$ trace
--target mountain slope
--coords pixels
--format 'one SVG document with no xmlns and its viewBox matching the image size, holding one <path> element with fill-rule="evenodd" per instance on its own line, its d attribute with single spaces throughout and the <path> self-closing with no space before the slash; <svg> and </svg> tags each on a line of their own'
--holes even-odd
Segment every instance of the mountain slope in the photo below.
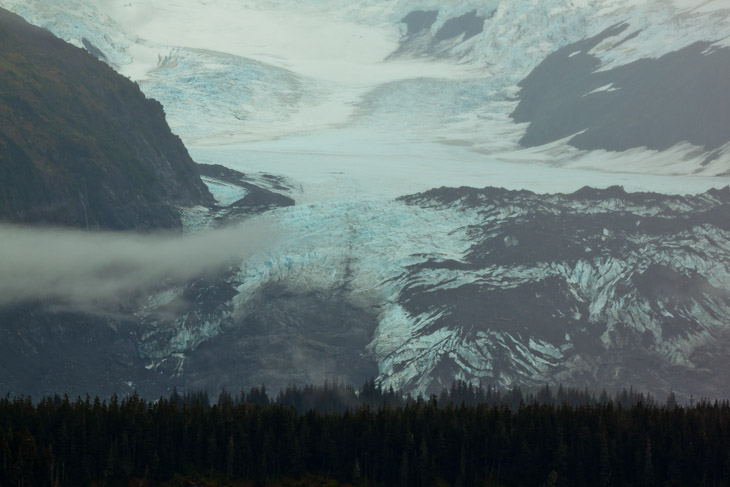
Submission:
<svg viewBox="0 0 730 487">
<path fill-rule="evenodd" d="M 729 313 L 728 190 L 710 190 L 728 185 L 730 119 L 727 106 L 729 10 L 718 0 L 528 0 L 464 2 L 366 0 L 355 4 L 346 0 L 233 2 L 227 0 L 109 1 L 0 0 L 21 14 L 106 61 L 164 104 L 173 127 L 203 166 L 204 178 L 222 207 L 187 211 L 184 228 L 196 231 L 254 213 L 279 236 L 267 248 L 212 279 L 163 286 L 125 317 L 109 346 L 135 352 L 120 357 L 121 369 L 95 367 L 99 356 L 91 349 L 86 369 L 108 371 L 105 388 L 158 393 L 172 387 L 236 388 L 265 382 L 272 388 L 337 376 L 353 383 L 376 373 L 381 383 L 415 391 L 435 391 L 455 378 L 506 385 L 557 382 L 594 388 L 634 385 L 660 393 L 713 395 L 729 386 L 725 376 Z M 5 342 L 31 356 L 48 335 L 26 336 L 20 326 L 8 332 Z M 30 379 L 9 384 L 12 391 L 26 386 Z M 62 378 L 51 385 L 62 388 L 70 383 Z"/>
<path fill-rule="evenodd" d="M 200 167 L 218 204 L 183 209 L 183 236 L 169 233 L 146 235 L 135 232 L 87 232 L 70 229 L 51 229 L 0 225 L 0 337 L 0 391 L 37 397 L 62 391 L 74 396 L 91 392 L 105 396 L 136 391 L 147 397 L 158 397 L 176 387 L 183 389 L 197 382 L 213 391 L 221 385 L 236 386 L 238 377 L 257 371 L 248 367 L 256 353 L 287 345 L 285 330 L 270 326 L 265 314 L 249 333 L 243 330 L 236 341 L 226 338 L 211 345 L 204 342 L 228 326 L 228 317 L 236 291 L 229 267 L 246 252 L 261 231 L 254 226 L 232 225 L 266 211 L 295 204 L 287 195 L 287 181 L 272 176 L 260 179 L 216 166 Z M 316 351 L 330 334 L 302 334 L 301 338 Z M 202 344 L 201 353 L 183 366 L 178 349 L 193 350 Z M 333 347 L 321 354 L 320 361 L 331 360 Z M 299 348 L 299 341 L 289 340 L 291 351 Z M 356 378 L 360 382 L 374 373 L 372 366 L 367 374 Z M 268 381 L 270 371 L 262 367 L 262 378 Z M 235 364 L 248 364 L 241 370 L 230 369 Z M 310 355 L 308 362 L 316 365 L 318 360 Z M 332 323 L 341 316 L 335 311 Z M 237 350 L 247 346 L 245 355 Z M 22 287 L 28 293 L 17 294 Z M 270 338 L 281 337 L 274 344 Z M 359 341 L 367 343 L 368 335 Z"/>
<path fill-rule="evenodd" d="M 280 209 L 266 215 L 269 224 L 290 235 L 250 258 L 216 285 L 206 284 L 191 294 L 198 300 L 192 309 L 176 303 L 183 291 L 154 295 L 140 314 L 146 329 L 137 346 L 151 369 L 177 383 L 211 388 L 249 386 L 263 380 L 275 390 L 293 380 L 334 377 L 357 381 L 375 368 L 384 385 L 419 392 L 437 392 L 455 378 L 505 386 L 558 383 L 594 389 L 623 387 L 630 384 L 660 395 L 671 389 L 682 395 L 713 396 L 730 386 L 725 373 L 730 333 L 730 188 L 687 196 L 625 192 L 620 186 L 603 189 L 584 188 L 571 194 L 539 194 L 495 188 L 462 188 L 439 188 L 386 203 L 363 202 L 299 205 Z"/>
<path fill-rule="evenodd" d="M 149 0 L 95 2 L 72 0 L 62 6 L 51 0 L 0 0 L 2 4 L 76 45 L 82 46 L 139 82 L 144 91 L 164 103 L 174 130 L 190 145 L 217 145 L 316 133 L 329 135 L 335 145 L 346 129 L 364 135 L 399 132 L 413 154 L 424 153 L 433 139 L 474 149 L 488 160 L 534 162 L 630 173 L 726 175 L 730 167 L 730 123 L 727 118 L 727 68 L 730 10 L 724 1 L 680 0 L 573 0 L 459 2 L 370 0 L 356 5 L 338 0 L 320 0 L 302 4 L 288 0 L 243 4 L 223 1 L 178 0 L 166 7 Z"/>
<path fill-rule="evenodd" d="M 15 14 L 0 9 L 0 133 L 0 219 L 15 223 L 40 223 L 87 228 L 128 229 L 181 228 L 178 206 L 211 205 L 213 200 L 181 141 L 171 133 L 160 104 L 145 97 L 136 85 L 84 51 L 65 43 L 48 32 L 28 24 Z"/>
<path fill-rule="evenodd" d="M 407 204 L 451 213 L 476 212 L 475 222 L 468 226 L 469 247 L 461 256 L 450 258 L 434 255 L 406 269 L 395 307 L 387 328 L 381 328 L 382 342 L 377 336 L 373 346 L 393 383 L 426 389 L 448 384 L 452 375 L 502 384 L 556 382 L 592 387 L 618 386 L 628 383 L 658 392 L 671 388 L 709 396 L 728 386 L 726 378 L 716 372 L 727 367 L 725 350 L 730 336 L 730 247 L 730 187 L 694 196 L 670 196 L 653 193 L 627 193 L 617 186 L 603 190 L 585 188 L 572 194 L 538 195 L 530 192 L 496 189 L 442 188 L 403 198 Z"/>
<path fill-rule="evenodd" d="M 520 142 L 526 146 L 538 146 L 568 137 L 571 145 L 584 150 L 602 149 L 619 152 L 642 147 L 662 151 L 684 142 L 688 142 L 709 152 L 715 151 L 730 143 L 730 67 L 730 48 L 713 47 L 713 42 L 698 42 L 656 59 L 644 59 L 610 69 L 602 69 L 601 59 L 590 52 L 603 42 L 619 45 L 636 37 L 639 32 L 628 32 L 628 23 L 609 29 L 594 37 L 570 44 L 551 54 L 520 83 L 520 102 L 512 115 L 516 122 L 530 122 L 529 127 Z"/>
</svg>

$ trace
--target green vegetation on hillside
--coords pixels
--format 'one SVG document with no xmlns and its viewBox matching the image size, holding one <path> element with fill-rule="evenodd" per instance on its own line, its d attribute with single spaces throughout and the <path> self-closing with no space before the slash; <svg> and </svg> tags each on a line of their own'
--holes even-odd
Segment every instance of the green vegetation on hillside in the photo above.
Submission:
<svg viewBox="0 0 730 487">
<path fill-rule="evenodd" d="M 17 16 L 0 8 L 0 220 L 22 223 L 42 223 L 93 228 L 129 229 L 133 228 L 180 227 L 179 215 L 173 205 L 210 204 L 212 198 L 200 180 L 195 166 L 181 142 L 168 128 L 161 105 L 143 95 L 136 84 L 122 77 L 90 54 L 58 39 L 48 32 L 30 25 Z"/>
</svg>

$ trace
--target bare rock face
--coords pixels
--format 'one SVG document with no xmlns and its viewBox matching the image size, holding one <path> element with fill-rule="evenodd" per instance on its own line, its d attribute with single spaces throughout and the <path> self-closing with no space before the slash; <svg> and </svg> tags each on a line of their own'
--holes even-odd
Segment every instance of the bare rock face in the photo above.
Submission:
<svg viewBox="0 0 730 487">
<path fill-rule="evenodd" d="M 418 328 L 390 333 L 407 338 L 378 359 L 387 365 L 388 380 L 405 388 L 437 391 L 456 377 L 504 385 L 562 383 L 580 387 L 617 389 L 628 383 L 657 394 L 675 388 L 683 393 L 712 397 L 729 385 L 725 375 L 715 373 L 727 367 L 728 323 L 730 319 L 730 296 L 728 289 L 730 187 L 689 196 L 626 192 L 616 186 L 605 189 L 584 188 L 572 194 L 539 194 L 495 188 L 441 188 L 402 198 L 407 204 L 452 213 L 471 211 L 479 215 L 468 229 L 470 248 L 458 261 L 434 255 L 408 269 L 397 302 Z"/>
<path fill-rule="evenodd" d="M 212 205 L 213 200 L 182 142 L 169 129 L 162 106 L 154 100 L 147 99 L 136 84 L 122 77 L 87 52 L 67 44 L 46 31 L 32 26 L 16 15 L 0 9 L 0 194 L 0 220 L 16 223 L 46 224 L 94 229 L 173 229 L 182 227 L 177 206 Z"/>
<path fill-rule="evenodd" d="M 568 137 L 572 146 L 585 150 L 625 151 L 634 148 L 645 147 L 655 150 L 666 150 L 685 141 L 702 148 L 710 154 L 730 142 L 730 100 L 726 95 L 730 85 L 730 49 L 713 47 L 713 42 L 697 42 L 656 59 L 643 59 L 612 69 L 601 69 L 601 60 L 590 52 L 601 42 L 611 39 L 618 45 L 636 36 L 639 32 L 629 32 L 627 23 L 610 28 L 594 37 L 570 44 L 552 53 L 521 82 L 520 101 L 512 116 L 517 123 L 531 123 L 521 141 L 523 146 L 534 147 Z"/>
</svg>

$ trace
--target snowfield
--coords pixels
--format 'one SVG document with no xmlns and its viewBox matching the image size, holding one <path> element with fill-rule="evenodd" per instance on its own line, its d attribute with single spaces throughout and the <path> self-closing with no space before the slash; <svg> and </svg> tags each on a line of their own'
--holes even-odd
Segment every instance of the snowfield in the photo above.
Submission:
<svg viewBox="0 0 730 487">
<path fill-rule="evenodd" d="M 728 146 L 708 166 L 697 147 L 684 143 L 660 154 L 640 148 L 627 154 L 607 154 L 602 151 L 577 151 L 562 141 L 538 150 L 522 150 L 518 143 L 526 127 L 514 124 L 508 115 L 515 109 L 519 82 L 551 52 L 622 22 L 628 24 L 626 40 L 608 39 L 591 50 L 606 70 L 644 58 L 656 58 L 701 40 L 720 46 L 730 43 L 729 5 L 724 1 L 548 0 L 537 2 L 526 0 L 477 2 L 396 1 L 372 0 L 355 4 L 338 0 L 308 2 L 305 6 L 292 1 L 175 0 L 163 4 L 149 0 L 70 0 L 62 5 L 53 0 L 0 0 L 0 4 L 81 47 L 84 39 L 100 50 L 119 72 L 139 82 L 145 92 L 163 102 L 171 125 L 189 147 L 226 145 L 267 140 L 281 141 L 284 154 L 290 151 L 286 138 L 312 135 L 323 153 L 342 143 L 369 144 L 381 134 L 396 135 L 407 142 L 407 153 L 414 158 L 429 154 L 434 142 L 466 147 L 479 154 L 485 168 L 495 161 L 541 163 L 625 173 L 723 175 L 730 170 Z M 430 36 L 437 35 L 448 23 L 471 12 L 486 21 L 483 31 L 471 37 L 441 35 L 436 44 Z M 439 12 L 428 32 L 410 33 L 401 19 L 415 10 Z M 589 174 L 583 184 L 603 185 L 601 178 Z M 462 184 L 471 184 L 471 175 L 464 175 Z M 432 179 L 435 186 L 441 177 L 438 171 Z M 247 145 L 241 145 L 242 156 L 247 154 Z M 396 163 L 400 150 L 389 158 Z M 310 173 L 321 172 L 310 164 Z M 524 175 L 523 166 L 513 169 Z"/>
</svg>

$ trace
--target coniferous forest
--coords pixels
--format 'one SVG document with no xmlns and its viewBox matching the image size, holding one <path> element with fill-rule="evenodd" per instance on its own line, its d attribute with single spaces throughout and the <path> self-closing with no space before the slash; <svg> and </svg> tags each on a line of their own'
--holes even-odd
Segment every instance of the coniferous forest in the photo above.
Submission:
<svg viewBox="0 0 730 487">
<path fill-rule="evenodd" d="M 212 402 L 203 391 L 178 394 L 151 402 L 136 396 L 106 399 L 54 397 L 35 402 L 25 398 L 0 399 L 0 486 L 244 486 L 268 485 L 439 486 L 705 486 L 727 485 L 730 478 L 730 403 L 705 401 L 685 406 L 676 405 L 673 395 L 663 405 L 633 390 L 597 397 L 580 390 L 542 388 L 534 394 L 523 394 L 518 388 L 506 392 L 458 383 L 438 396 L 414 399 L 383 390 L 371 381 L 356 391 L 351 387 L 328 383 L 323 387 L 289 388 L 272 399 L 263 387 L 233 395 L 224 391 Z"/>
</svg>

